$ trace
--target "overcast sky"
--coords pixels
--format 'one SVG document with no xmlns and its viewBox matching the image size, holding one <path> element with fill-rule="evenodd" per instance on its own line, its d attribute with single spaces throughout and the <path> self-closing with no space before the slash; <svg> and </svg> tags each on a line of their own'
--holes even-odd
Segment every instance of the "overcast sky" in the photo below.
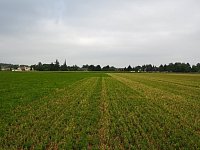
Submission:
<svg viewBox="0 0 200 150">
<path fill-rule="evenodd" d="M 40 61 L 43 63 L 50 63 L 58 59 L 61 65 L 66 58 L 68 65 L 96 64 L 104 65 L 109 64 L 119 67 L 123 67 L 129 65 L 135 66 L 150 63 L 156 65 L 172 62 L 187 62 L 194 64 L 200 61 L 200 0 L 0 0 L 0 62 L 23 64 L 35 64 Z"/>
</svg>

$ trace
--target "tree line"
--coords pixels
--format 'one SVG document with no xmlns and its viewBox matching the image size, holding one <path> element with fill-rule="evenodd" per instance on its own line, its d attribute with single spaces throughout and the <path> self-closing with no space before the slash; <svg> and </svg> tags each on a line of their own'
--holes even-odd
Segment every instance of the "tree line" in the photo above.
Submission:
<svg viewBox="0 0 200 150">
<path fill-rule="evenodd" d="M 56 58 L 56 60 L 53 64 L 53 62 L 49 64 L 43 64 L 40 62 L 36 65 L 31 65 L 31 70 L 42 71 L 115 71 L 118 69 L 112 66 L 107 65 L 107 66 L 102 67 L 99 65 L 88 65 L 88 64 L 81 66 L 83 67 L 76 66 L 78 65 L 68 66 L 65 59 L 64 63 L 61 66 L 59 62 Z"/>
<path fill-rule="evenodd" d="M 56 60 L 53 64 L 53 62 L 49 64 L 43 64 L 40 62 L 36 65 L 31 65 L 31 70 L 42 71 L 115 71 L 140 72 L 186 72 L 184 73 L 191 72 L 200 72 L 200 63 L 191 66 L 189 63 L 181 63 L 179 62 L 166 64 L 158 66 L 153 65 L 149 64 L 140 66 L 130 66 L 123 68 L 117 68 L 113 66 L 109 66 L 109 65 L 102 67 L 99 65 L 89 65 L 87 64 L 80 67 L 76 65 L 70 66 L 67 65 L 66 61 L 66 59 L 62 65 L 61 66 L 58 60 Z"/>
<path fill-rule="evenodd" d="M 124 71 L 130 71 L 141 72 L 139 71 L 144 72 L 186 72 L 184 73 L 191 72 L 200 72 L 200 63 L 195 64 L 197 65 L 192 65 L 192 66 L 188 63 L 183 63 L 178 62 L 174 63 L 171 63 L 163 65 L 162 64 L 158 67 L 150 64 L 146 65 L 139 66 L 133 67 L 130 66 L 130 65 L 126 68 L 125 66 Z"/>
</svg>

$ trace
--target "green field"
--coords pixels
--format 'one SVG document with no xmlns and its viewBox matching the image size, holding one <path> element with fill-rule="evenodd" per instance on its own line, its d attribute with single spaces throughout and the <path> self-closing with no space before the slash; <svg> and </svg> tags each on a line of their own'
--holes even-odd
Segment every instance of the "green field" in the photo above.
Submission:
<svg viewBox="0 0 200 150">
<path fill-rule="evenodd" d="M 200 74 L 183 74 L 137 73 L 91 73 L 71 72 L 67 73 L 63 72 L 0 72 L 0 149 L 6 150 L 15 149 L 200 149 Z"/>
</svg>

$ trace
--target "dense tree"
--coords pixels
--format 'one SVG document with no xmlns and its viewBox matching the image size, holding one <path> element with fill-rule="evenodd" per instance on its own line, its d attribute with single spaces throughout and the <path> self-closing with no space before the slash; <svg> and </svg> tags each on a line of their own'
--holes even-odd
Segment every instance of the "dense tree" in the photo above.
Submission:
<svg viewBox="0 0 200 150">
<path fill-rule="evenodd" d="M 134 70 L 134 71 L 139 72 L 143 69 L 142 68 L 141 66 L 136 66 Z"/>
<path fill-rule="evenodd" d="M 170 72 L 174 72 L 175 71 L 174 66 L 174 64 L 172 63 L 168 64 L 170 65 L 166 65 L 166 71 Z"/>
<path fill-rule="evenodd" d="M 172 69 L 169 71 L 174 72 L 190 72 L 191 70 L 191 68 L 189 64 L 187 63 L 188 64 L 182 63 L 176 62 L 178 63 L 172 64 L 173 63 L 170 64 Z"/>
<path fill-rule="evenodd" d="M 191 67 L 189 63 L 185 64 L 185 72 L 191 72 Z"/>
<path fill-rule="evenodd" d="M 117 69 L 113 66 L 112 65 L 109 69 L 109 71 L 116 71 Z"/>
<path fill-rule="evenodd" d="M 88 70 L 89 71 L 95 71 L 95 66 L 93 65 L 89 65 Z"/>
<path fill-rule="evenodd" d="M 191 69 L 192 72 L 200 72 L 200 63 L 196 64 L 198 65 L 193 65 Z"/>
<path fill-rule="evenodd" d="M 102 66 L 98 65 L 95 67 L 95 71 L 101 71 L 101 67 Z"/>
<path fill-rule="evenodd" d="M 69 72 L 70 71 L 78 71 L 79 69 L 80 68 L 76 65 L 72 65 L 74 66 L 68 67 Z"/>
<path fill-rule="evenodd" d="M 56 59 L 54 67 L 54 71 L 59 71 L 60 69 L 59 61 Z"/>
<path fill-rule="evenodd" d="M 163 65 L 161 64 L 158 69 L 161 73 L 162 72 L 166 70 L 165 69 Z"/>
<path fill-rule="evenodd" d="M 83 67 L 85 69 L 86 67 L 88 71 L 101 71 L 101 66 L 99 65 L 96 66 L 92 65 L 83 65 L 82 69 Z"/>
<path fill-rule="evenodd" d="M 31 71 L 35 70 L 35 65 L 31 65 L 30 68 Z"/>
<path fill-rule="evenodd" d="M 19 65 L 11 65 L 10 68 L 13 69 L 18 69 Z"/>
<path fill-rule="evenodd" d="M 63 64 L 63 66 L 62 64 L 60 68 L 61 70 L 62 71 L 67 71 L 68 69 L 66 61 L 66 59 Z"/>
<path fill-rule="evenodd" d="M 200 72 L 200 64 L 199 62 L 196 66 L 197 70 L 197 72 Z"/>
<path fill-rule="evenodd" d="M 83 65 L 82 68 L 84 68 L 88 69 L 89 67 L 89 65 L 87 64 L 85 65 Z"/>
<path fill-rule="evenodd" d="M 102 71 L 109 71 L 110 70 L 110 66 L 108 64 L 106 67 L 105 65 L 102 69 Z"/>
<path fill-rule="evenodd" d="M 132 71 L 132 67 L 129 65 L 126 69 L 125 71 Z"/>
<path fill-rule="evenodd" d="M 43 71 L 49 71 L 50 69 L 50 64 L 44 64 L 42 65 Z"/>
<path fill-rule="evenodd" d="M 165 63 L 164 68 L 165 73 L 167 70 L 167 65 Z"/>
<path fill-rule="evenodd" d="M 145 65 L 145 71 L 149 72 L 153 71 L 153 68 L 151 64 L 147 64 L 149 65 Z"/>
<path fill-rule="evenodd" d="M 53 63 L 53 61 L 50 65 L 50 71 L 55 71 L 55 67 Z"/>
<path fill-rule="evenodd" d="M 43 66 L 41 62 L 40 61 L 36 67 L 36 70 L 41 71 L 43 71 Z"/>
</svg>

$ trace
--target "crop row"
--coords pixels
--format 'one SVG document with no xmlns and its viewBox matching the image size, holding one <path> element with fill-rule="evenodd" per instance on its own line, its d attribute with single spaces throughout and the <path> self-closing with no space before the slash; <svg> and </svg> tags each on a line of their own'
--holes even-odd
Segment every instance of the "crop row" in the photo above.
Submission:
<svg viewBox="0 0 200 150">
<path fill-rule="evenodd" d="M 167 147 L 176 148 L 190 148 L 195 147 L 195 148 L 199 147 L 199 139 L 200 141 L 199 132 L 199 105 L 198 101 L 194 106 L 194 102 L 187 99 L 185 97 L 164 91 L 161 89 L 150 86 L 144 85 L 146 84 L 140 82 L 132 76 L 128 75 L 130 77 L 121 74 L 117 75 L 112 75 L 112 77 L 124 84 L 131 89 L 143 97 L 139 101 L 140 102 L 144 101 L 143 105 L 138 105 L 138 107 L 133 106 L 126 112 L 133 112 L 138 118 L 139 123 L 142 128 L 146 134 L 151 140 L 157 148 L 161 148 L 162 149 Z M 125 101 L 123 98 L 123 104 L 128 104 Z M 132 104 L 130 104 L 125 107 L 127 109 Z M 132 101 L 129 97 L 129 101 L 133 102 L 135 98 Z"/>
<path fill-rule="evenodd" d="M 95 91 L 99 82 L 97 78 L 90 78 L 82 81 L 77 84 L 73 85 L 67 89 L 63 89 L 55 91 L 52 96 L 41 99 L 23 107 L 16 108 L 13 112 L 16 116 L 16 120 L 9 125 L 2 141 L 1 142 L 2 147 L 6 149 L 29 148 L 34 148 L 38 149 L 45 148 L 47 149 L 59 147 L 77 148 L 76 145 L 82 147 L 88 145 L 88 141 L 95 142 L 95 138 L 92 138 L 93 134 L 97 134 L 93 126 L 97 124 L 98 115 L 97 108 L 99 106 L 98 101 L 94 100 L 93 99 Z M 87 135 L 87 139 L 85 136 Z"/>
</svg>

